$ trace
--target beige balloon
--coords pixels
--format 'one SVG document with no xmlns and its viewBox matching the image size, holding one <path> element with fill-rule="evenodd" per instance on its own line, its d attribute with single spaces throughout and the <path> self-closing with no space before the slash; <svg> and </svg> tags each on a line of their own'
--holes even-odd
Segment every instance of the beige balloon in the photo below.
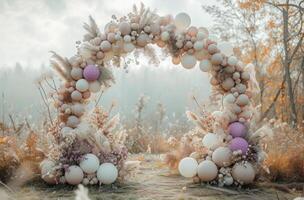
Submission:
<svg viewBox="0 0 304 200">
<path fill-rule="evenodd" d="M 230 165 L 231 161 L 232 154 L 231 150 L 227 147 L 218 147 L 212 154 L 212 159 L 217 166 L 221 167 L 225 167 Z"/>
<path fill-rule="evenodd" d="M 198 166 L 198 175 L 201 180 L 204 181 L 208 182 L 213 180 L 217 177 L 218 171 L 217 166 L 212 161 L 208 160 L 203 160 Z"/>
</svg>

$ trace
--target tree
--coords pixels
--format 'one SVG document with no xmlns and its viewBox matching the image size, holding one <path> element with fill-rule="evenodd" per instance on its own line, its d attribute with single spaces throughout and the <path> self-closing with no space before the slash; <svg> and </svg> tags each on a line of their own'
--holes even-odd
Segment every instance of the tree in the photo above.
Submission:
<svg viewBox="0 0 304 200">
<path fill-rule="evenodd" d="M 262 106 L 263 117 L 267 117 L 272 111 L 277 117 L 284 114 L 282 108 L 287 109 L 289 115 L 288 119 L 282 118 L 291 122 L 293 126 L 297 126 L 298 117 L 304 118 L 304 116 L 298 116 L 297 107 L 304 110 L 303 103 L 303 91 L 304 83 L 299 84 L 300 76 L 304 82 L 302 65 L 303 57 L 303 39 L 304 35 L 303 30 L 303 11 L 304 0 L 293 1 L 287 0 L 282 1 L 266 0 L 221 0 L 220 2 L 223 6 L 207 6 L 202 7 L 215 18 L 215 24 L 214 29 L 216 34 L 220 35 L 222 39 L 226 39 L 233 40 L 238 46 L 235 50 L 239 57 L 246 63 L 251 62 L 255 65 L 257 73 L 257 78 L 261 89 L 259 99 L 258 99 Z M 288 102 L 288 106 L 281 104 L 284 103 Z"/>
</svg>

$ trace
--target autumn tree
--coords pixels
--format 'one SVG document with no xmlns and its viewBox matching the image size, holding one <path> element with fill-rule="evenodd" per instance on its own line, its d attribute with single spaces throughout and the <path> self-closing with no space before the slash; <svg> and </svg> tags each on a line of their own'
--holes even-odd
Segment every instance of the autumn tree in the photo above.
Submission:
<svg viewBox="0 0 304 200">
<path fill-rule="evenodd" d="M 304 1 L 293 1 L 285 0 L 284 2 L 280 1 L 266 0 L 220 0 L 221 6 L 203 6 L 203 9 L 213 16 L 215 20 L 214 32 L 224 40 L 228 40 L 234 42 L 237 46 L 234 50 L 244 63 L 252 62 L 255 66 L 260 89 L 259 99 L 254 99 L 262 105 L 263 117 L 267 117 L 271 112 L 285 121 L 291 121 L 293 126 L 297 126 L 298 119 L 304 117 L 299 110 L 304 111 L 303 104 L 303 90 L 304 88 L 303 77 L 303 7 Z M 302 84 L 299 83 L 302 76 Z"/>
</svg>

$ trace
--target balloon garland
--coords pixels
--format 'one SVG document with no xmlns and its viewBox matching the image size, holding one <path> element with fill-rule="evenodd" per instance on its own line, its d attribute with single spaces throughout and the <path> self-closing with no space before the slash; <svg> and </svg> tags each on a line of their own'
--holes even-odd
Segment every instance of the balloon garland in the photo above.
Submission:
<svg viewBox="0 0 304 200">
<path fill-rule="evenodd" d="M 172 63 L 176 65 L 180 64 L 187 69 L 193 69 L 199 61 L 200 70 L 211 74 L 210 82 L 214 89 L 223 95 L 223 109 L 214 113 L 215 125 L 213 132 L 205 135 L 203 139 L 203 144 L 209 151 L 208 155 L 197 159 L 190 157 L 182 159 L 179 164 L 179 170 L 182 176 L 189 177 L 199 176 L 200 181 L 230 185 L 236 182 L 243 184 L 254 182 L 255 174 L 253 154 L 254 154 L 253 146 L 248 143 L 249 122 L 251 115 L 250 99 L 252 95 L 248 89 L 250 74 L 244 70 L 243 64 L 234 56 L 232 47 L 226 43 L 219 44 L 211 38 L 205 28 L 190 26 L 191 20 L 187 13 L 179 13 L 174 19 L 171 15 L 160 16 L 146 8 L 142 5 L 139 10 L 135 5 L 132 13 L 118 19 L 114 16 L 112 21 L 105 26 L 103 34 L 99 29 L 94 20 L 90 16 L 90 24 L 83 24 L 88 33 L 84 35 L 83 41 L 78 43 L 77 54 L 69 59 L 65 59 L 54 53 L 51 63 L 65 82 L 61 87 L 59 92 L 57 106 L 60 111 L 58 137 L 61 150 L 65 147 L 70 147 L 76 144 L 82 147 L 86 145 L 90 147 L 81 157 L 73 157 L 73 151 L 62 152 L 55 161 L 50 158 L 41 163 L 41 171 L 43 179 L 49 183 L 56 183 L 61 182 L 75 185 L 80 183 L 105 184 L 110 184 L 116 181 L 120 168 L 118 162 L 104 162 L 103 157 L 105 153 L 99 147 L 110 143 L 105 133 L 101 133 L 88 122 L 85 117 L 85 109 L 84 105 L 88 103 L 92 93 L 100 92 L 101 87 L 108 87 L 113 80 L 112 74 L 109 67 L 122 57 L 136 49 L 146 50 L 148 44 L 154 44 L 166 50 L 172 57 Z M 112 152 L 112 160 L 125 160 L 126 156 L 123 144 L 119 150 L 123 154 Z M 73 159 L 72 164 L 62 164 L 62 160 Z M 87 177 L 93 177 L 89 181 Z"/>
</svg>

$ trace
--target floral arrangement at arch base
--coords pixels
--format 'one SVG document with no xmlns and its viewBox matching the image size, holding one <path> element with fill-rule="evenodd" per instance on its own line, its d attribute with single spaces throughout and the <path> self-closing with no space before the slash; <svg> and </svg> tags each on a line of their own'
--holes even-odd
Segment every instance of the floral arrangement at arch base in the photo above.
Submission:
<svg viewBox="0 0 304 200">
<path fill-rule="evenodd" d="M 187 13 L 180 13 L 174 17 L 170 15 L 160 16 L 142 4 L 140 8 L 133 6 L 133 11 L 126 16 L 119 18 L 112 16 L 112 20 L 104 27 L 104 32 L 100 31 L 95 21 L 90 16 L 90 23 L 83 26 L 87 31 L 82 42 L 77 42 L 77 54 L 70 58 L 64 58 L 54 53 L 51 64 L 59 73 L 64 82 L 57 92 L 57 100 L 55 104 L 60 112 L 57 123 L 51 131 L 55 141 L 56 141 L 50 151 L 48 159 L 41 163 L 42 178 L 49 183 L 66 183 L 74 185 L 82 183 L 87 184 L 110 184 L 115 182 L 123 168 L 124 162 L 127 156 L 127 151 L 123 144 L 123 135 L 119 138 L 104 126 L 98 127 L 99 122 L 93 123 L 84 106 L 89 103 L 93 93 L 99 92 L 102 87 L 109 87 L 114 78 L 111 72 L 111 66 L 120 67 L 121 63 L 126 67 L 131 63 L 125 56 L 134 51 L 137 58 L 140 50 L 157 64 L 157 59 L 150 44 L 155 44 L 161 48 L 165 54 L 172 57 L 172 63 L 176 65 L 180 64 L 187 69 L 193 69 L 198 62 L 201 70 L 211 75 L 210 82 L 214 91 L 223 95 L 223 107 L 220 111 L 213 113 L 214 121 L 212 132 L 204 136 L 202 144 L 213 152 L 198 158 L 188 157 L 183 159 L 179 164 L 179 172 L 186 177 L 193 177 L 197 175 L 202 181 L 214 183 L 220 182 L 223 177 L 225 185 L 230 185 L 234 182 L 245 184 L 253 182 L 256 174 L 255 145 L 249 138 L 250 119 L 252 114 L 252 108 L 250 99 L 253 95 L 252 90 L 255 86 L 253 74 L 233 55 L 233 48 L 227 43 L 218 44 L 208 33 L 207 28 L 190 26 L 191 20 Z M 194 117 L 194 118 L 200 126 L 200 118 Z"/>
</svg>

